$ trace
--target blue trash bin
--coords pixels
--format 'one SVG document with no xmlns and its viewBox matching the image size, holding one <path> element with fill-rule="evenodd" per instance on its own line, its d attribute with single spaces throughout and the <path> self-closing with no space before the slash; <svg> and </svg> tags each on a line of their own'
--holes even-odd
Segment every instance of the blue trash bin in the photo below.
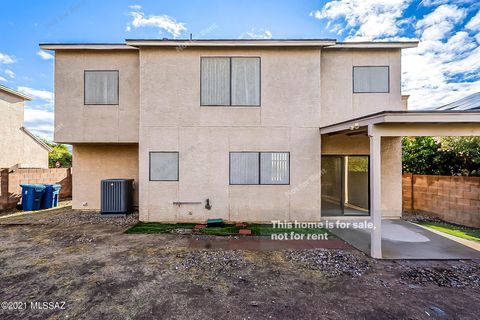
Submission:
<svg viewBox="0 0 480 320">
<path fill-rule="evenodd" d="M 41 207 L 42 209 L 46 209 L 56 207 L 58 206 L 59 193 L 61 188 L 61 185 L 57 184 L 52 184 L 54 185 L 47 184 L 43 195 L 41 203 Z"/>
<path fill-rule="evenodd" d="M 24 211 L 28 211 L 39 210 L 41 207 L 41 203 L 43 192 L 44 194 L 45 187 L 44 185 L 34 184 L 23 184 L 19 186 L 23 187 L 22 188 L 22 207 Z"/>
</svg>

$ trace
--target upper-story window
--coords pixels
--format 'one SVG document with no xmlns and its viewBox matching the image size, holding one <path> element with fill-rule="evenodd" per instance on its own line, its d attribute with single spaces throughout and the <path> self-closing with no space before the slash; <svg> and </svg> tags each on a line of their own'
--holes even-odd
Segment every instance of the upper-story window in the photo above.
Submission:
<svg viewBox="0 0 480 320">
<path fill-rule="evenodd" d="M 260 57 L 201 57 L 201 106 L 260 106 Z"/>
<path fill-rule="evenodd" d="M 389 93 L 389 66 L 354 66 L 353 69 L 353 93 Z"/>
<path fill-rule="evenodd" d="M 100 71 L 94 70 L 84 72 L 84 105 L 119 105 L 119 72 L 116 70 L 109 71 L 104 70 Z"/>
</svg>

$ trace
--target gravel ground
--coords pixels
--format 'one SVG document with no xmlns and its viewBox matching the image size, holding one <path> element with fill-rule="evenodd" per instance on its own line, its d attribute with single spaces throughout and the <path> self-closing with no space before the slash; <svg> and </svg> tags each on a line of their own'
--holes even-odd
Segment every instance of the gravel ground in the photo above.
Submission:
<svg viewBox="0 0 480 320">
<path fill-rule="evenodd" d="M 0 302 L 26 302 L 27 310 L 0 310 L 0 319 L 283 319 L 477 319 L 480 311 L 479 261 L 400 261 L 374 260 L 355 250 L 334 250 L 322 249 L 267 251 L 192 249 L 189 242 L 197 236 L 185 234 L 128 235 L 123 232 L 137 221 L 136 214 L 123 218 L 100 218 L 97 213 L 73 211 L 66 208 L 43 213 L 0 219 Z M 30 302 L 65 302 L 64 308 L 42 309 L 32 308 Z"/>
</svg>

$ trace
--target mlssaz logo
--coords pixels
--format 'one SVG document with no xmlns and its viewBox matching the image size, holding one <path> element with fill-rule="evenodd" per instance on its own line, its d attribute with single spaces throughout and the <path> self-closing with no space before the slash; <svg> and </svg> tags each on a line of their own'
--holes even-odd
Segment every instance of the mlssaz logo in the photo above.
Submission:
<svg viewBox="0 0 480 320">
<path fill-rule="evenodd" d="M 65 302 L 42 302 L 38 301 L 36 302 L 30 302 L 30 309 L 37 310 L 65 310 Z"/>
</svg>

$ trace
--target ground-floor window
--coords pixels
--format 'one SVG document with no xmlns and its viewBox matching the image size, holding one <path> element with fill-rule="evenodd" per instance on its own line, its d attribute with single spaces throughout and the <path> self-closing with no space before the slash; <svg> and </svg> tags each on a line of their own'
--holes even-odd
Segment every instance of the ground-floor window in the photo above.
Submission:
<svg viewBox="0 0 480 320">
<path fill-rule="evenodd" d="M 321 191 L 321 204 L 322 216 L 356 216 L 369 215 L 369 157 L 356 155 L 350 156 L 324 155 L 321 160 L 322 166 Z"/>
<path fill-rule="evenodd" d="M 150 152 L 149 157 L 149 173 L 150 181 L 178 181 L 179 173 L 179 152 Z"/>
<path fill-rule="evenodd" d="M 271 185 L 288 185 L 290 182 L 290 156 L 289 152 L 230 152 L 230 176 L 229 180 L 231 185 L 250 185 L 254 184 Z"/>
</svg>

